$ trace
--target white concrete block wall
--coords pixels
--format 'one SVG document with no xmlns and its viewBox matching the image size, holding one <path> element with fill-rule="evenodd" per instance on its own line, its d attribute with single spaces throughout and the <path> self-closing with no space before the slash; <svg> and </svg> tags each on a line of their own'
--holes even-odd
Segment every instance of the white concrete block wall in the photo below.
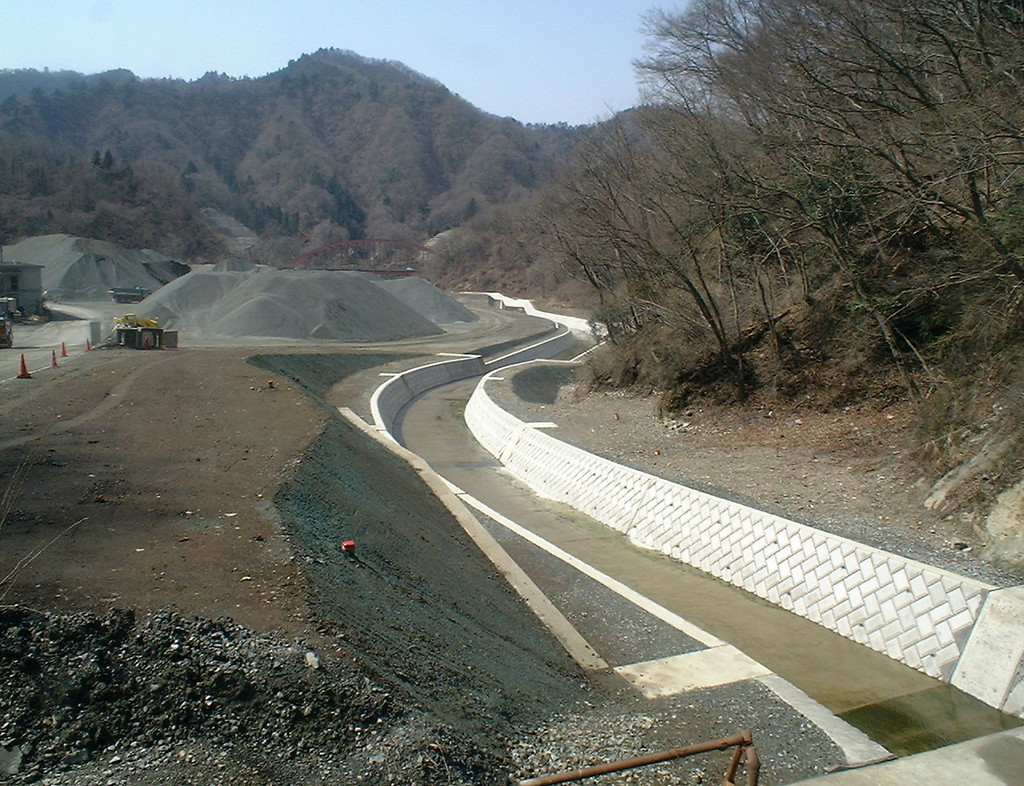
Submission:
<svg viewBox="0 0 1024 786">
<path fill-rule="evenodd" d="M 376 390 L 371 398 L 371 412 L 376 427 L 391 433 L 399 413 L 412 399 L 429 389 L 459 380 L 482 375 L 485 370 L 481 357 L 474 356 L 463 356 L 418 367 L 395 375 Z"/>
<path fill-rule="evenodd" d="M 520 309 L 528 315 L 547 319 L 568 328 L 574 333 L 581 337 L 594 338 L 595 331 L 599 334 L 603 333 L 604 329 L 603 325 L 592 323 L 587 319 L 538 310 L 530 300 L 510 297 L 500 293 L 492 292 L 483 293 L 466 293 L 485 295 L 498 304 L 500 308 Z"/>
<path fill-rule="evenodd" d="M 524 423 L 496 405 L 486 393 L 486 376 L 467 405 L 465 419 L 475 437 L 513 473 L 541 495 L 563 502 L 628 535 L 634 542 L 674 557 L 944 681 L 951 681 L 958 666 L 975 676 L 961 679 L 964 689 L 987 701 L 987 695 L 1004 695 L 1007 708 L 1015 711 L 1024 690 L 1024 672 L 1019 651 L 1000 655 L 1009 685 L 977 687 L 995 670 L 979 663 L 966 668 L 963 654 L 992 586 L 726 500 L 617 464 L 574 447 Z M 1006 614 L 994 615 L 991 629 L 1020 643 L 1021 630 L 1007 629 Z M 978 647 L 974 650 L 1005 653 L 1006 647 Z M 1024 598 L 1019 598 L 1015 613 L 1020 620 Z"/>
<path fill-rule="evenodd" d="M 570 329 L 564 327 L 557 335 L 543 340 L 522 349 L 517 350 L 491 361 L 486 364 L 488 370 L 493 370 L 533 360 L 551 358 L 571 348 L 578 338 Z"/>
</svg>

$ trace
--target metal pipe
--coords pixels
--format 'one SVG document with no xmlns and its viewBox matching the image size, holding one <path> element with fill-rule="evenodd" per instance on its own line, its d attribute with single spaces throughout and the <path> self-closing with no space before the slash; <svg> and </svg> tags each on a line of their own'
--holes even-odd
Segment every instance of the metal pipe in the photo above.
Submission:
<svg viewBox="0 0 1024 786">
<path fill-rule="evenodd" d="M 760 763 L 760 759 L 755 747 L 752 745 L 745 746 L 746 758 L 746 765 L 748 786 L 758 786 L 758 782 Z"/>
<path fill-rule="evenodd" d="M 725 782 L 726 786 L 735 786 L 734 781 L 736 772 L 742 756 L 744 749 L 742 745 L 738 745 L 735 749 L 731 758 L 730 764 L 726 771 L 725 778 Z"/>
<path fill-rule="evenodd" d="M 734 781 L 737 769 L 745 748 L 752 745 L 752 736 L 750 730 L 742 730 L 739 735 L 744 741 L 737 746 L 733 754 L 730 765 L 726 772 L 725 779 L 726 786 L 735 786 Z"/>
<path fill-rule="evenodd" d="M 717 750 L 723 750 L 735 746 L 743 747 L 750 745 L 751 733 L 747 731 L 736 736 L 655 753 L 633 758 L 588 767 L 574 771 L 546 775 L 518 782 L 518 786 L 546 786 L 575 781 L 597 776 Z"/>
</svg>

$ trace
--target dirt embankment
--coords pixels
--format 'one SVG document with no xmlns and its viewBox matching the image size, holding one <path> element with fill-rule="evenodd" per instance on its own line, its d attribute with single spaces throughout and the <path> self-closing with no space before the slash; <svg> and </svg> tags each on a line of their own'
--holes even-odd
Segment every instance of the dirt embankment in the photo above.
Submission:
<svg viewBox="0 0 1024 786">
<path fill-rule="evenodd" d="M 790 782 L 817 773 L 834 755 L 796 714 L 750 718 L 765 699 L 748 689 L 685 698 L 684 707 L 642 704 L 581 673 L 407 466 L 340 420 L 325 401 L 384 362 L 409 357 L 349 350 L 342 354 L 315 352 L 267 356 L 252 366 L 243 349 L 189 350 L 156 354 L 115 350 L 89 353 L 55 374 L 17 382 L 0 408 L 4 434 L 0 465 L 6 482 L 0 548 L 0 604 L 12 604 L 0 619 L 0 684 L 20 686 L 0 696 L 0 768 L 10 781 L 55 784 L 350 783 L 506 783 L 509 773 L 576 766 L 733 733 L 753 719 L 766 728 L 762 784 Z M 659 768 L 634 777 L 634 783 L 682 784 L 718 776 L 701 764 L 665 771 Z M 343 538 L 357 541 L 355 558 L 338 550 Z"/>
<path fill-rule="evenodd" d="M 301 782 L 500 783 L 510 771 L 507 735 L 587 699 L 589 691 L 574 665 L 410 469 L 317 403 L 332 383 L 390 358 L 373 355 L 300 355 L 265 359 L 262 368 L 247 363 L 241 350 L 191 350 L 174 353 L 94 352 L 53 375 L 13 388 L 0 409 L 4 430 L 0 467 L 6 481 L 0 547 L 2 684 L 21 686 L 0 696 L 0 769 L 14 782 L 47 776 L 49 783 L 236 783 Z M 355 559 L 338 550 L 343 537 L 358 541 Z"/>
</svg>

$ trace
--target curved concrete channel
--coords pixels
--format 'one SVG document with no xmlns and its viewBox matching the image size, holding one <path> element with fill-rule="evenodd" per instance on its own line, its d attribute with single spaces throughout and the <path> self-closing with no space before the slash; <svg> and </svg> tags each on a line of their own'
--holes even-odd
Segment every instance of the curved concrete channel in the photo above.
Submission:
<svg viewBox="0 0 1024 786">
<path fill-rule="evenodd" d="M 403 414 L 400 441 L 463 492 L 586 564 L 611 577 L 749 656 L 897 754 L 913 753 L 988 734 L 1016 725 L 1017 721 L 939 681 L 675 560 L 632 545 L 624 536 L 566 506 L 538 498 L 502 470 L 498 462 L 477 443 L 463 421 L 462 412 L 478 381 L 473 378 L 432 390 L 417 398 Z M 622 645 L 608 639 L 591 641 L 600 654 Z M 516 559 L 526 551 L 505 535 L 506 546 Z M 533 576 L 543 586 L 553 582 Z M 624 632 L 605 631 L 603 635 L 614 636 Z"/>
<path fill-rule="evenodd" d="M 1001 713 L 959 690 L 673 559 L 636 547 L 613 529 L 563 505 L 541 500 L 502 469 L 498 461 L 481 447 L 465 425 L 464 409 L 478 382 L 477 374 L 466 373 L 473 362 L 464 356 L 454 363 L 463 370 L 423 369 L 412 374 L 404 403 L 393 393 L 385 415 L 373 405 L 377 432 L 388 431 L 450 484 L 501 546 L 518 561 L 544 593 L 553 593 L 565 618 L 581 625 L 587 647 L 592 641 L 599 660 L 607 652 L 610 665 L 652 652 L 650 629 L 667 620 L 675 632 L 693 633 L 692 647 L 682 643 L 683 654 L 615 667 L 615 671 L 653 698 L 661 681 L 666 691 L 685 691 L 687 679 L 700 681 L 715 671 L 725 671 L 724 680 L 757 680 L 824 730 L 843 748 L 850 763 L 865 763 L 884 750 L 877 741 L 901 756 L 952 744 L 948 756 L 975 756 L 974 747 L 989 739 L 1004 752 L 1023 739 L 1018 718 Z M 606 596 L 596 615 L 573 608 L 581 602 L 560 592 L 566 572 L 578 571 L 615 592 Z M 641 610 L 635 620 L 629 612 L 603 629 L 587 616 L 618 615 L 621 597 Z M 704 663 L 702 677 L 690 675 L 694 661 Z M 506 366 L 502 361 L 474 362 L 491 369 Z M 902 768 L 882 777 L 901 777 Z M 675 635 L 672 647 L 688 637 Z M 874 743 L 853 727 L 867 731 Z M 853 725 L 835 721 L 842 715 Z"/>
</svg>

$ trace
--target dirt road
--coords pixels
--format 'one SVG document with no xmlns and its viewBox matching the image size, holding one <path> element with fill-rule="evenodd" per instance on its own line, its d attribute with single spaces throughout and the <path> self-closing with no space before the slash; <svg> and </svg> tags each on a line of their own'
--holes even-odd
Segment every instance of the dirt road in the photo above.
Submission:
<svg viewBox="0 0 1024 786">
<path fill-rule="evenodd" d="M 306 616 L 303 582 L 270 512 L 270 498 L 283 474 L 324 425 L 325 415 L 290 384 L 268 389 L 264 372 L 246 363 L 244 352 L 227 350 L 154 353 L 116 351 L 87 353 L 60 374 L 9 383 L 0 412 L 3 477 L 9 505 L 3 528 L 2 575 L 17 571 L 1 590 L 6 599 L 41 608 L 88 609 L 101 612 L 114 607 L 154 609 L 169 605 L 209 618 L 227 616 L 258 629 L 301 630 Z M 30 563 L 21 561 L 44 548 Z"/>
</svg>

